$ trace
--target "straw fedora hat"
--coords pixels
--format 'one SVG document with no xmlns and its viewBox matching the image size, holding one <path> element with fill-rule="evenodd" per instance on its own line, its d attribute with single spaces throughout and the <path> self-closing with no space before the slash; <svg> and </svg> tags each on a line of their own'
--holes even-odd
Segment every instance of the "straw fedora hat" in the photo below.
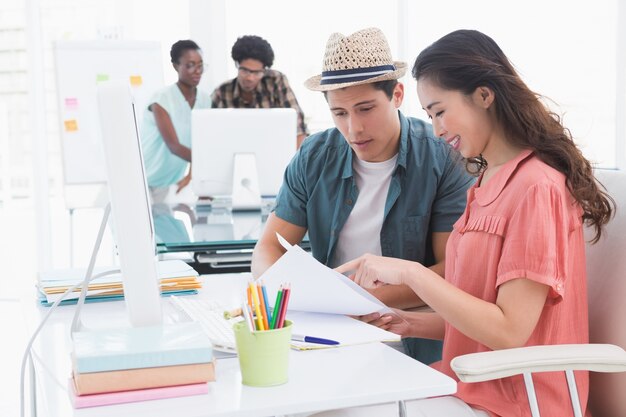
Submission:
<svg viewBox="0 0 626 417">
<path fill-rule="evenodd" d="M 338 33 L 333 33 L 327 41 L 323 64 L 322 74 L 310 78 L 304 83 L 307 88 L 316 91 L 328 91 L 363 84 L 400 78 L 406 73 L 407 63 L 392 60 L 390 49 L 386 39 L 381 30 L 376 28 L 368 28 L 356 32 L 348 36 Z"/>
</svg>

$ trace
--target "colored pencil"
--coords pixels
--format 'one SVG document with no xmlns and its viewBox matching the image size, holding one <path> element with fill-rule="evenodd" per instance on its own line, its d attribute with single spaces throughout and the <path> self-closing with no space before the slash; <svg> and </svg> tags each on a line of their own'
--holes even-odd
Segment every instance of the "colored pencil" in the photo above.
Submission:
<svg viewBox="0 0 626 417">
<path fill-rule="evenodd" d="M 251 313 L 249 305 L 244 302 L 242 305 L 242 312 L 249 330 L 252 332 L 254 331 L 254 325 L 252 317 L 252 313 Z"/>
<path fill-rule="evenodd" d="M 252 295 L 254 306 L 254 311 L 256 315 L 257 330 L 265 330 L 264 327 L 262 316 L 260 308 L 260 302 L 257 289 L 255 283 L 250 283 L 250 287 Z"/>
<path fill-rule="evenodd" d="M 261 316 L 264 327 L 264 330 L 269 330 L 269 324 L 267 315 L 266 302 L 262 288 L 263 287 L 259 284 L 257 287 L 258 294 L 259 300 L 259 307 L 261 312 Z"/>
<path fill-rule="evenodd" d="M 269 303 L 269 299 L 267 295 L 267 293 L 266 286 L 262 283 L 261 282 L 261 287 L 263 296 L 265 309 L 267 320 L 266 327 L 269 331 L 270 327 L 271 329 L 270 325 L 272 317 L 271 316 Z"/>
<path fill-rule="evenodd" d="M 288 303 L 291 290 L 290 288 L 290 284 L 287 284 L 286 288 L 284 290 L 283 298 L 280 315 L 279 320 L 277 327 L 278 328 L 283 328 L 286 315 L 286 314 L 288 307 Z"/>
<path fill-rule="evenodd" d="M 275 304 L 272 314 L 272 319 L 270 325 L 270 329 L 275 329 L 277 324 L 280 313 L 281 302 L 283 293 L 283 289 L 281 284 L 278 292 L 276 297 Z"/>
<path fill-rule="evenodd" d="M 256 331 L 254 319 L 254 315 L 252 311 L 252 309 L 250 305 L 247 305 L 247 308 L 248 314 L 250 317 L 250 318 L 252 325 L 252 331 Z"/>
</svg>

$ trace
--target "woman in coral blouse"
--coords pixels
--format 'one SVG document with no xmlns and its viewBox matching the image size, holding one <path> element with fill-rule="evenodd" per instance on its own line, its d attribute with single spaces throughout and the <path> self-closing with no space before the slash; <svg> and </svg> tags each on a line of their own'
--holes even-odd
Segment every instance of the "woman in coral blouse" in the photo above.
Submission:
<svg viewBox="0 0 626 417">
<path fill-rule="evenodd" d="M 562 125 L 558 116 L 545 107 L 539 96 L 527 87 L 496 43 L 489 37 L 477 31 L 461 30 L 448 34 L 424 50 L 417 58 L 413 68 L 420 103 L 432 121 L 434 131 L 462 154 L 469 169 L 478 175 L 477 183 L 468 191 L 466 211 L 456 223 L 447 244 L 444 280 L 419 263 L 367 254 L 337 268 L 341 272 L 352 271 L 354 280 L 366 288 L 388 284 L 407 284 L 434 312 L 398 312 L 397 316 L 367 317 L 373 323 L 404 336 L 444 339 L 442 361 L 434 366 L 453 378 L 450 362 L 455 356 L 476 352 L 533 345 L 588 342 L 587 300 L 583 222 L 595 229 L 595 241 L 612 214 L 613 204 L 594 179 L 591 166 L 574 143 L 568 129 Z M 410 416 L 530 416 L 523 377 L 517 376 L 493 381 L 470 384 L 459 383 L 456 396 L 409 402 L 406 407 Z M 552 416 L 572 415 L 565 377 L 560 373 L 543 373 L 533 376 L 541 415 Z M 583 372 L 576 374 L 579 394 L 584 410 L 588 392 L 588 376 Z"/>
</svg>

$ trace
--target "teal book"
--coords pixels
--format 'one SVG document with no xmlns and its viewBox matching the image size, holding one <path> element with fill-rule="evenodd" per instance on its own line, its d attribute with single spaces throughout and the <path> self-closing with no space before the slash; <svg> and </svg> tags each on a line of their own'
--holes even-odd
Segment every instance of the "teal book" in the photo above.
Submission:
<svg viewBox="0 0 626 417">
<path fill-rule="evenodd" d="M 184 322 L 157 326 L 133 327 L 110 329 L 102 329 L 77 332 L 73 333 L 73 350 L 71 354 L 74 370 L 78 373 L 85 373 L 156 367 L 202 363 L 207 363 L 213 361 L 212 345 L 198 322 Z"/>
<path fill-rule="evenodd" d="M 85 298 L 85 303 L 92 303 L 124 300 L 124 295 L 104 295 L 102 296 L 89 296 Z M 192 289 L 191 290 L 169 291 L 171 290 L 161 292 L 161 296 L 168 297 L 173 295 L 178 296 L 193 295 L 198 294 L 198 290 Z M 48 307 L 52 306 L 55 302 L 49 302 L 44 294 L 40 293 L 38 297 L 39 303 L 43 306 Z M 77 304 L 78 298 L 73 298 L 75 299 L 64 300 L 59 303 L 60 306 L 67 305 L 72 305 Z"/>
</svg>

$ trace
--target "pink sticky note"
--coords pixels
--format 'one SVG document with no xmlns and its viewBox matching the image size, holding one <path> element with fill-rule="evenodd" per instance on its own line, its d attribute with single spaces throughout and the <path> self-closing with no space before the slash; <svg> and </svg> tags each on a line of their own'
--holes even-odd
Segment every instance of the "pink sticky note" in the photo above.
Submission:
<svg viewBox="0 0 626 417">
<path fill-rule="evenodd" d="M 69 97 L 64 100 L 66 110 L 76 110 L 78 107 L 78 99 L 73 97 Z"/>
</svg>

